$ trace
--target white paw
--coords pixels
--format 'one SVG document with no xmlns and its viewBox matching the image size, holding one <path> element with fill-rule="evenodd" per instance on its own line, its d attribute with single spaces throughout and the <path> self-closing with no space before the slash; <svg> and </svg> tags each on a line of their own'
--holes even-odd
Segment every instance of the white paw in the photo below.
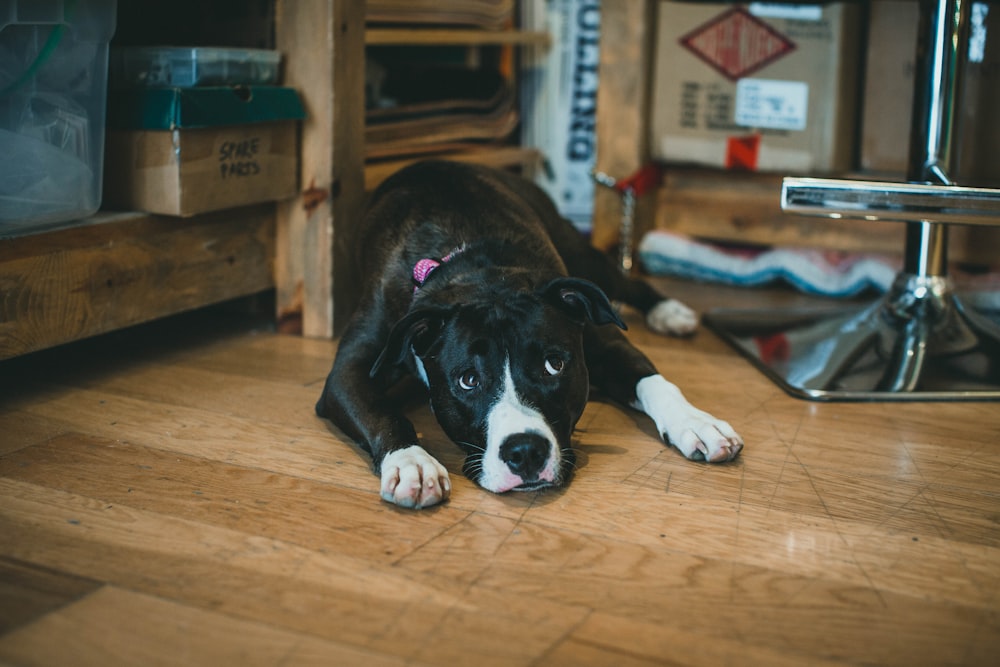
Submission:
<svg viewBox="0 0 1000 667">
<path fill-rule="evenodd" d="M 675 299 L 665 299 L 652 308 L 646 316 L 647 325 L 653 331 L 661 334 L 684 335 L 693 333 L 698 325 L 698 316 L 692 309 Z"/>
<path fill-rule="evenodd" d="M 636 387 L 637 402 L 636 406 L 652 418 L 664 440 L 678 449 L 686 458 L 716 463 L 734 460 L 744 446 L 743 440 L 729 424 L 691 405 L 683 396 L 678 388 L 658 374 L 641 379 Z"/>
<path fill-rule="evenodd" d="M 679 450 L 687 458 L 693 460 L 703 460 L 713 463 L 726 462 L 735 459 L 744 446 L 743 440 L 728 423 L 692 406 L 688 411 L 683 412 L 672 419 L 663 434 L 664 439 Z"/>
<path fill-rule="evenodd" d="M 451 489 L 449 476 L 445 467 L 418 445 L 413 445 L 409 447 L 391 452 L 384 457 L 381 466 L 381 497 L 387 501 L 403 507 L 419 509 L 437 504 L 447 499 Z"/>
</svg>

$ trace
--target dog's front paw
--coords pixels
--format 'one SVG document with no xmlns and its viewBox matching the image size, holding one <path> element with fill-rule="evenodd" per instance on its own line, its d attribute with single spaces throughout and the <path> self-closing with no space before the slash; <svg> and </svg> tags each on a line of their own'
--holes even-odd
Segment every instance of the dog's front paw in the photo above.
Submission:
<svg viewBox="0 0 1000 667">
<path fill-rule="evenodd" d="M 387 501 L 403 507 L 417 509 L 428 507 L 442 502 L 448 498 L 451 489 L 449 476 L 445 467 L 418 445 L 413 445 L 409 447 L 391 452 L 384 457 L 381 466 L 381 497 Z"/>
<path fill-rule="evenodd" d="M 676 448 L 687 458 L 693 460 L 702 460 L 714 463 L 726 462 L 735 459 L 744 446 L 743 440 L 728 423 L 694 407 L 689 407 L 672 418 L 670 423 L 662 434 L 665 441 Z"/>
<path fill-rule="evenodd" d="M 697 329 L 698 323 L 698 316 L 692 309 L 675 299 L 666 299 L 656 304 L 646 315 L 647 326 L 653 331 L 661 334 L 680 335 L 689 335 Z"/>
<path fill-rule="evenodd" d="M 691 405 L 676 386 L 657 374 L 641 379 L 636 387 L 637 400 L 634 407 L 643 411 L 652 418 L 665 442 L 677 448 L 686 458 L 716 463 L 734 460 L 744 446 L 743 440 L 729 424 Z"/>
</svg>

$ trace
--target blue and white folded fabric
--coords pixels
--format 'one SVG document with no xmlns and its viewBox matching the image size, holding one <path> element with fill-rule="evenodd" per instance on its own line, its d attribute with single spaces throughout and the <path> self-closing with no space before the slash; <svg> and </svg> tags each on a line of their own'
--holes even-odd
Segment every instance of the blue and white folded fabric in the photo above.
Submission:
<svg viewBox="0 0 1000 667">
<path fill-rule="evenodd" d="M 719 246 L 657 229 L 646 234 L 639 245 L 639 256 L 647 273 L 654 275 L 667 275 L 740 286 L 756 286 L 783 281 L 806 293 L 838 297 L 852 296 L 869 289 L 884 291 L 890 286 L 899 268 L 898 260 L 883 256 L 801 248 L 735 248 Z"/>
</svg>

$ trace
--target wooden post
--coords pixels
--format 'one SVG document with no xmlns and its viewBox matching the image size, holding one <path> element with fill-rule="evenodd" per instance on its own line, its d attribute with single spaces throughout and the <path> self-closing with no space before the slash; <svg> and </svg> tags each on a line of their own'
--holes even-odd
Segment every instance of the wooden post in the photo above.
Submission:
<svg viewBox="0 0 1000 667">
<path fill-rule="evenodd" d="M 284 58 L 285 85 L 298 89 L 309 117 L 302 124 L 300 152 L 300 192 L 297 198 L 278 205 L 275 273 L 279 327 L 282 331 L 329 338 L 341 330 L 356 300 L 356 282 L 352 276 L 353 254 L 352 239 L 364 197 L 363 169 L 364 153 L 364 0 L 320 0 L 305 2 L 278 0 L 276 7 L 276 43 Z"/>
<path fill-rule="evenodd" d="M 650 83 L 652 78 L 652 52 L 655 36 L 655 0 L 603 0 L 601 7 L 601 37 L 596 129 L 597 139 L 596 170 L 618 179 L 628 178 L 649 160 L 648 140 Z M 609 250 L 618 244 L 622 209 L 621 196 L 609 189 L 598 185 L 595 194 L 592 243 L 601 250 Z M 638 201 L 634 230 L 635 241 L 652 225 L 655 196 L 651 193 Z"/>
</svg>

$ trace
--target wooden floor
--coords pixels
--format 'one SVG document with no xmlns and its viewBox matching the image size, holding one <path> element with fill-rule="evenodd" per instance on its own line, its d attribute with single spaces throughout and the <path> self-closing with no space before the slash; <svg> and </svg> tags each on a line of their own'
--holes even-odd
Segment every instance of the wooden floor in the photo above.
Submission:
<svg viewBox="0 0 1000 667">
<path fill-rule="evenodd" d="M 592 403 L 578 426 L 579 471 L 570 487 L 558 492 L 490 495 L 460 476 L 461 457 L 419 405 L 413 411 L 426 444 L 453 472 L 453 498 L 439 508 L 412 513 L 381 502 L 367 462 L 344 437 L 312 414 L 335 348 L 332 343 L 286 337 L 214 314 L 183 318 L 0 364 L 0 663 L 55 665 L 649 665 L 998 664 L 1000 653 L 1000 407 L 996 404 L 814 404 L 787 397 L 706 331 L 689 341 L 655 338 L 633 316 L 631 334 L 698 406 L 731 420 L 749 443 L 737 463 L 716 467 L 689 462 L 657 443 L 650 422 L 610 404 Z M 743 302 L 748 295 L 728 292 L 718 299 Z"/>
</svg>

